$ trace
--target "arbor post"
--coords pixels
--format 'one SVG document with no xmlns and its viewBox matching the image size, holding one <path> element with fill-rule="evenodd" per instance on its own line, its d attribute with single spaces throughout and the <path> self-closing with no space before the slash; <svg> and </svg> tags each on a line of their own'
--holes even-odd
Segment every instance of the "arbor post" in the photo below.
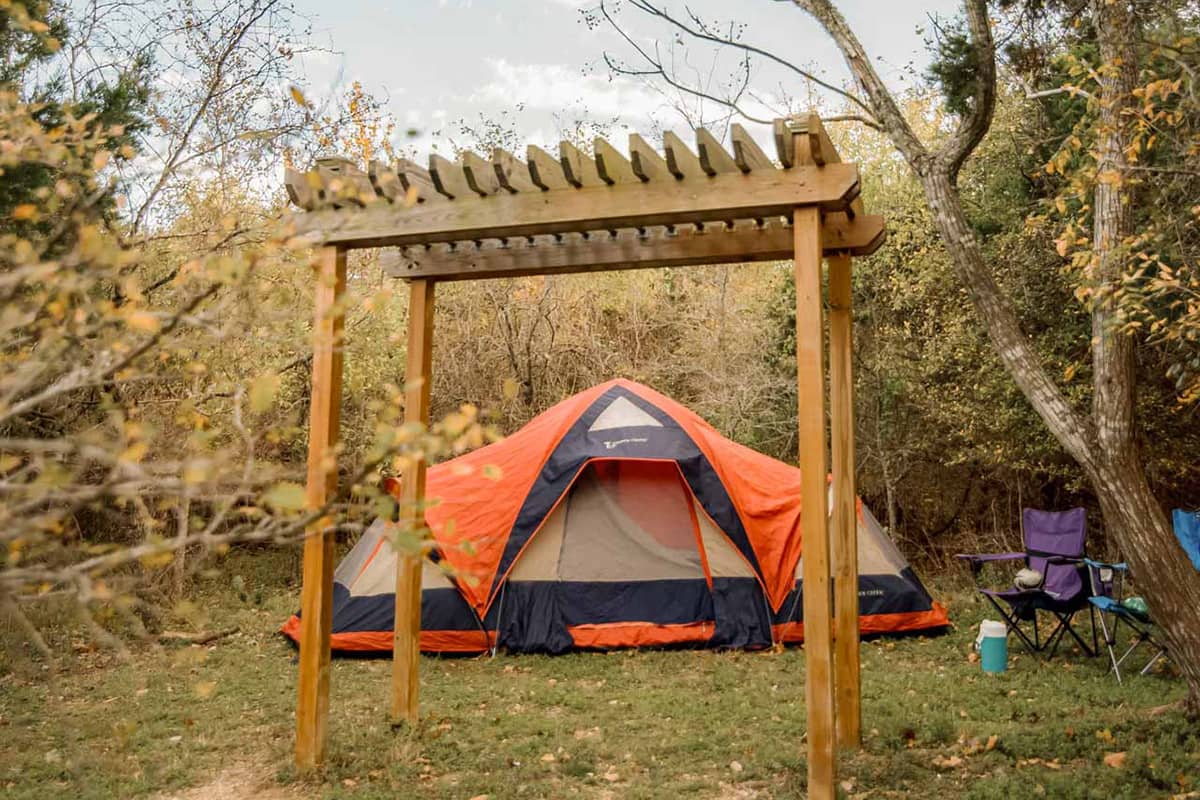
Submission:
<svg viewBox="0 0 1200 800">
<path fill-rule="evenodd" d="M 316 261 L 317 279 L 314 297 L 313 349 L 306 501 L 308 509 L 320 509 L 337 491 L 337 452 L 342 394 L 344 310 L 346 279 L 346 254 L 343 248 L 329 246 L 319 249 Z M 311 524 L 306 533 L 303 555 L 299 667 L 295 763 L 301 771 L 310 771 L 323 763 L 325 753 L 329 696 L 335 533 L 327 515 Z"/>
<path fill-rule="evenodd" d="M 827 456 L 826 451 L 823 305 L 821 271 L 822 253 L 820 208 L 806 205 L 794 211 L 796 321 L 799 463 L 801 471 L 802 529 L 802 580 L 804 643 L 807 669 L 806 686 L 809 797 L 816 800 L 834 797 L 835 773 L 835 731 L 831 617 L 830 560 L 826 495 Z"/>
<path fill-rule="evenodd" d="M 853 399 L 851 257 L 847 252 L 828 257 L 829 307 L 830 418 L 832 449 L 832 529 L 834 572 L 836 736 L 841 748 L 858 748 L 861 744 L 861 694 L 859 632 L 859 614 Z"/>
<path fill-rule="evenodd" d="M 392 689 L 390 718 L 393 725 L 416 722 L 419 710 L 419 677 L 422 552 L 418 550 L 397 552 Z M 430 403 L 432 340 L 435 306 L 435 281 L 428 279 L 410 280 L 410 292 L 405 393 L 405 423 L 428 428 Z M 424 531 L 424 502 L 427 463 L 423 457 L 415 461 L 401 481 L 400 528 L 407 533 Z"/>
</svg>

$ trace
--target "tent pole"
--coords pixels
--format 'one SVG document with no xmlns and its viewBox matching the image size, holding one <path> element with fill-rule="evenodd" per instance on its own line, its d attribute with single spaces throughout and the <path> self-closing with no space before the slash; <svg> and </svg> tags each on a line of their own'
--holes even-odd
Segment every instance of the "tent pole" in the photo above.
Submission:
<svg viewBox="0 0 1200 800">
<path fill-rule="evenodd" d="M 392 690 L 390 718 L 393 725 L 417 722 L 419 706 L 419 677 L 422 551 L 398 553 L 395 598 Z M 429 427 L 432 341 L 435 306 L 435 281 L 428 279 L 410 280 L 410 288 L 405 395 L 405 423 Z M 423 458 L 414 462 L 402 479 L 401 492 L 400 527 L 406 533 L 424 532 L 424 507 L 427 462 Z"/>
<path fill-rule="evenodd" d="M 807 664 L 806 697 L 808 724 L 808 789 L 811 800 L 833 799 L 836 773 L 829 546 L 826 494 L 827 459 L 824 402 L 825 389 L 822 278 L 821 212 L 818 206 L 802 206 L 794 211 L 794 224 L 799 455 L 801 473 L 804 643 Z"/>
<path fill-rule="evenodd" d="M 835 671 L 836 716 L 838 745 L 844 748 L 858 748 L 861 744 L 859 617 L 853 397 L 851 256 L 845 252 L 828 257 L 830 319 L 829 323 L 830 411 L 833 487 L 832 532 L 834 557 Z"/>
<path fill-rule="evenodd" d="M 306 502 L 310 509 L 322 508 L 337 491 L 337 447 L 342 396 L 344 311 L 343 304 L 346 282 L 346 250 L 329 246 L 320 248 L 316 259 L 317 279 L 314 298 L 313 350 Z M 329 696 L 335 532 L 326 516 L 309 526 L 304 543 L 303 560 L 295 764 L 302 771 L 310 771 L 324 762 Z"/>
</svg>

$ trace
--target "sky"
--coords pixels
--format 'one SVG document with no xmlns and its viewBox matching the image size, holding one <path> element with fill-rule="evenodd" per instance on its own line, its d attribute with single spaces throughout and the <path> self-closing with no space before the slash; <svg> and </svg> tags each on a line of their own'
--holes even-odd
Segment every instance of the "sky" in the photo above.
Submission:
<svg viewBox="0 0 1200 800">
<path fill-rule="evenodd" d="M 402 143 L 414 154 L 470 144 L 459 132 L 458 120 L 499 119 L 524 142 L 553 146 L 577 120 L 595 120 L 622 150 L 626 131 L 687 130 L 687 122 L 672 107 L 675 98 L 637 78 L 611 76 L 602 59 L 605 51 L 636 64 L 634 51 L 608 27 L 588 29 L 579 10 L 595 6 L 598 0 L 336 0 L 295 0 L 296 9 L 313 23 L 313 39 L 324 51 L 304 55 L 302 65 L 309 97 L 331 97 L 356 80 L 384 103 L 402 130 L 412 128 L 420 134 Z M 791 3 L 765 0 L 654 1 L 685 17 L 687 8 L 705 20 L 739 24 L 743 40 L 785 57 L 834 84 L 845 85 L 849 75 L 838 52 L 819 27 Z M 842 0 L 838 4 L 886 80 L 898 89 L 920 74 L 928 61 L 924 41 L 930 15 L 953 16 L 958 0 Z M 769 119 L 787 110 L 806 110 L 816 99 L 828 112 L 841 110 L 840 100 L 812 96 L 802 79 L 787 70 L 764 63 L 756 67 L 750 83 L 756 97 L 746 102 L 756 114 Z M 640 46 L 669 51 L 672 31 L 618 0 L 618 18 Z M 714 62 L 709 50 L 694 46 L 674 56 L 692 76 L 726 75 L 737 65 L 730 53 Z M 747 124 L 753 135 L 767 143 L 767 127 Z"/>
</svg>

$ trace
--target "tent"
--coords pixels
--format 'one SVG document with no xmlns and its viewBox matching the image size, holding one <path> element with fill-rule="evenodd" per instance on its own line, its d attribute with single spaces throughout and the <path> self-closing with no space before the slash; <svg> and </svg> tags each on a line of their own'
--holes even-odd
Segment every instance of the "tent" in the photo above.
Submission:
<svg viewBox="0 0 1200 800">
<path fill-rule="evenodd" d="M 422 571 L 421 649 L 426 652 L 480 652 L 497 645 L 511 652 L 563 652 L 575 648 L 609 648 L 684 644 L 728 648 L 757 648 L 802 640 L 800 470 L 726 439 L 692 411 L 641 384 L 617 379 L 587 390 L 556 404 L 509 438 L 428 469 L 426 519 L 434 543 Z M 332 647 L 342 651 L 389 651 L 392 646 L 396 557 L 390 543 L 388 521 L 376 520 L 335 571 Z M 949 624 L 944 608 L 934 601 L 861 500 L 858 515 L 861 629 L 865 634 L 940 628 Z M 299 636 L 299 619 L 294 615 L 282 628 L 293 640 Z"/>
</svg>

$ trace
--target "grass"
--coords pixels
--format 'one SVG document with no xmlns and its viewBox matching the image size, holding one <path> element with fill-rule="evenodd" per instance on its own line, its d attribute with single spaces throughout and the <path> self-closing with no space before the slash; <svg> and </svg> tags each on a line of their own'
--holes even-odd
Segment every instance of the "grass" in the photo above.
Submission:
<svg viewBox="0 0 1200 800">
<path fill-rule="evenodd" d="M 386 723 L 390 665 L 386 660 L 336 660 L 334 666 L 328 765 L 316 780 L 301 780 L 290 768 L 295 680 L 294 650 L 273 632 L 297 601 L 278 576 L 278 558 L 231 557 L 223 576 L 200 585 L 193 611 L 208 616 L 197 625 L 238 625 L 240 633 L 211 645 L 139 649 L 128 664 L 83 647 L 52 683 L 10 638 L 0 638 L 0 795 L 10 798 L 96 798 L 149 796 L 203 785 L 234 767 L 249 769 L 281 796 L 342 798 L 605 797 L 786 798 L 804 795 L 804 653 L 797 648 L 778 653 L 654 651 L 485 659 L 423 659 L 422 721 L 416 729 L 393 732 Z M 1003 798 L 1035 794 L 1059 798 L 1199 797 L 1200 732 L 1176 710 L 1149 712 L 1183 697 L 1182 682 L 1165 674 L 1136 678 L 1119 687 L 1100 663 L 1074 654 L 1045 663 L 1017 654 L 1005 676 L 984 676 L 968 656 L 974 627 L 984 610 L 965 591 L 949 595 L 957 630 L 943 637 L 878 640 L 863 644 L 864 749 L 841 762 L 842 791 L 854 797 Z M 1104 764 L 1111 753 L 1125 753 L 1120 768 Z"/>
</svg>

